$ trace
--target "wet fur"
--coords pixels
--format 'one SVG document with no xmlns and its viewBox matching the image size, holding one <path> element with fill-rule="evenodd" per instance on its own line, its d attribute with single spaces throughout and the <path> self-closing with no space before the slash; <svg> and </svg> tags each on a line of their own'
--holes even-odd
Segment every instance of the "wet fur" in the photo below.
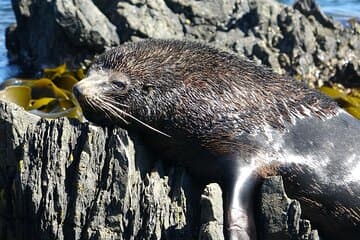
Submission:
<svg viewBox="0 0 360 240">
<path fill-rule="evenodd" d="M 175 159 L 188 167 L 189 171 L 209 181 L 218 181 L 226 192 L 227 210 L 227 228 L 228 238 L 235 239 L 256 238 L 252 214 L 254 190 L 262 177 L 281 173 L 290 185 L 295 183 L 300 175 L 306 176 L 296 184 L 304 185 L 304 196 L 317 199 L 315 203 L 324 202 L 328 195 L 332 196 L 329 206 L 325 204 L 322 208 L 329 209 L 336 200 L 327 190 L 336 176 L 344 176 L 336 185 L 340 192 L 349 188 L 355 191 L 339 204 L 347 211 L 352 213 L 347 217 L 335 211 L 327 214 L 335 217 L 344 216 L 348 222 L 342 224 L 334 220 L 337 226 L 326 230 L 337 232 L 350 228 L 348 238 L 355 236 L 359 231 L 360 198 L 355 193 L 360 189 L 358 185 L 345 179 L 351 166 L 341 166 L 342 155 L 336 154 L 337 149 L 335 145 L 328 148 L 326 139 L 337 137 L 331 134 L 332 129 L 339 128 L 335 135 L 342 135 L 338 142 L 343 148 L 344 159 L 348 154 L 360 155 L 359 148 L 350 147 L 354 142 L 360 142 L 360 134 L 355 134 L 351 139 L 352 129 L 360 129 L 359 122 L 341 111 L 333 101 L 289 77 L 277 75 L 267 68 L 239 58 L 234 55 L 197 43 L 169 40 L 148 40 L 142 42 L 126 44 L 111 50 L 98 57 L 90 68 L 87 79 L 75 86 L 74 91 L 88 119 L 99 124 L 118 125 L 140 132 L 149 140 L 149 146 L 170 159 Z M 306 177 L 316 180 L 321 187 L 318 192 L 315 185 L 305 186 Z M 333 162 L 326 162 L 325 171 L 321 170 L 324 156 L 331 158 Z M 341 140 L 351 145 L 349 147 L 341 145 Z M 360 163 L 358 156 L 353 163 Z M 96 90 L 89 94 L 90 89 Z M 309 208 L 317 207 L 310 204 Z"/>
</svg>

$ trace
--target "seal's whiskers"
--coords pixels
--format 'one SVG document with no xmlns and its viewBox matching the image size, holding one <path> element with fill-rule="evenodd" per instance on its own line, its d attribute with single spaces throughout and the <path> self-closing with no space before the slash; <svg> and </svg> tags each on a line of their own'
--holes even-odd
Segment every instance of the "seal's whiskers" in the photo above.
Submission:
<svg viewBox="0 0 360 240">
<path fill-rule="evenodd" d="M 142 121 L 130 114 L 122 110 L 118 107 L 118 105 L 121 106 L 125 104 L 119 104 L 113 100 L 107 97 L 103 97 L 101 98 L 97 97 L 98 101 L 99 99 L 103 105 L 104 104 L 106 110 L 110 111 L 114 116 L 118 117 L 127 124 L 129 123 L 120 115 L 124 115 L 134 120 L 147 128 L 152 130 L 160 134 L 170 138 L 171 136 L 157 129 Z"/>
<path fill-rule="evenodd" d="M 96 97 L 97 101 L 98 99 L 99 104 L 102 104 L 104 110 L 106 110 L 105 112 L 107 111 L 114 116 L 119 118 L 121 120 L 126 124 L 129 124 L 129 122 L 124 119 L 121 115 L 123 111 L 119 109 L 115 106 L 107 101 L 106 101 L 99 97 Z M 109 118 L 111 119 L 110 115 Z"/>
<path fill-rule="evenodd" d="M 86 105 L 92 109 L 96 111 L 97 110 L 99 110 L 99 108 L 96 104 L 97 102 L 95 101 L 94 103 L 93 99 L 91 99 L 86 96 L 84 96 L 84 100 Z M 105 111 L 105 115 L 108 117 L 107 113 Z"/>
<path fill-rule="evenodd" d="M 99 97 L 94 97 L 93 100 L 95 102 L 88 101 L 92 103 L 90 104 L 94 106 L 92 107 L 95 109 L 101 110 L 99 106 L 103 106 L 104 105 L 99 105 L 99 103 L 102 103 L 101 99 L 97 98 Z M 111 119 L 111 115 L 109 114 L 112 114 L 111 110 L 110 110 L 106 108 L 102 109 L 105 110 L 104 113 L 106 117 L 106 118 Z"/>
<path fill-rule="evenodd" d="M 102 100 L 109 102 L 113 104 L 116 104 L 117 106 L 126 107 L 124 108 L 129 108 L 129 105 L 128 105 L 114 101 L 116 100 L 112 98 L 111 99 L 111 95 L 109 96 L 105 94 L 104 95 L 103 97 L 102 95 Z M 116 93 L 111 93 L 114 94 Z"/>
<path fill-rule="evenodd" d="M 150 129 L 167 137 L 171 138 L 171 136 L 151 126 L 138 119 L 130 114 L 126 113 L 127 112 L 122 111 L 124 115 L 129 117 L 134 120 L 146 127 Z"/>
</svg>

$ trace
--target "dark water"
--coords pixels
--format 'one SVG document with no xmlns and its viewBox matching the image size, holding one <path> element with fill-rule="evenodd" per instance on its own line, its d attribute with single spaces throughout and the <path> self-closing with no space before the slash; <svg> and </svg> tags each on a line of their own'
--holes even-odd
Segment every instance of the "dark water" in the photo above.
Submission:
<svg viewBox="0 0 360 240">
<path fill-rule="evenodd" d="M 15 22 L 15 18 L 11 7 L 11 0 L 0 0 L 0 82 L 4 81 L 3 80 L 15 75 L 18 73 L 18 67 L 13 65 L 11 66 L 8 64 L 7 53 L 5 45 L 5 30 L 8 25 Z"/>
<path fill-rule="evenodd" d="M 5 45 L 5 29 L 7 26 L 15 21 L 14 15 L 12 11 L 11 4 L 11 0 L 0 0 L 0 82 L 7 78 L 8 78 L 17 74 L 18 70 L 17 66 L 9 66 L 8 63 L 6 50 Z M 341 21 L 344 22 L 351 17 L 355 17 L 360 18 L 360 0 L 319 0 L 317 1 L 325 13 L 332 16 Z M 288 4 L 292 4 L 295 0 L 279 0 L 279 2 L 287 3 Z"/>
</svg>

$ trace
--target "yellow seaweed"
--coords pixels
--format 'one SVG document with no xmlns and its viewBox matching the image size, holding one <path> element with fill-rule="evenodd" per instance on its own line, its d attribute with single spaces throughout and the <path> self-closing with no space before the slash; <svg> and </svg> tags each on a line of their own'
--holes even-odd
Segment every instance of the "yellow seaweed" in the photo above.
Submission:
<svg viewBox="0 0 360 240">
<path fill-rule="evenodd" d="M 52 80 L 59 76 L 60 76 L 66 72 L 67 68 L 66 64 L 65 63 L 61 65 L 54 68 L 47 68 L 43 69 L 43 77 L 48 78 Z"/>
<path fill-rule="evenodd" d="M 67 70 L 66 63 L 55 68 L 47 68 L 43 70 L 43 75 L 38 79 L 28 79 L 12 78 L 2 83 L 0 87 L 0 99 L 13 102 L 23 107 L 30 112 L 44 118 L 56 118 L 65 116 L 71 118 L 83 119 L 81 110 L 72 94 L 72 86 L 82 79 L 85 75 L 83 69 L 71 71 Z"/>
<path fill-rule="evenodd" d="M 350 94 L 342 98 L 345 101 L 351 105 L 351 106 L 359 108 L 360 106 L 360 98 L 358 97 L 353 96 Z"/>
<path fill-rule="evenodd" d="M 322 86 L 319 90 L 330 97 L 334 99 L 337 98 L 342 97 L 346 95 L 341 89 L 333 87 L 326 86 Z"/>
<path fill-rule="evenodd" d="M 31 99 L 31 88 L 27 86 L 9 86 L 4 89 L 0 91 L 0 99 L 11 102 L 15 103 L 25 108 L 25 109 L 28 107 L 30 99 Z"/>
<path fill-rule="evenodd" d="M 360 109 L 357 107 L 349 106 L 351 107 L 346 107 L 345 110 L 352 115 L 358 119 L 360 119 Z"/>
<path fill-rule="evenodd" d="M 54 79 L 53 82 L 57 87 L 71 91 L 72 90 L 72 86 L 78 82 L 78 80 L 70 73 L 66 73 L 61 76 Z"/>
<path fill-rule="evenodd" d="M 29 109 L 27 110 L 39 109 L 50 104 L 52 101 L 56 101 L 56 98 L 46 97 L 38 99 L 32 99 L 30 100 Z"/>
<path fill-rule="evenodd" d="M 351 88 L 347 89 L 342 86 L 338 84 L 334 84 L 329 86 L 324 86 L 318 89 L 322 92 L 327 95 L 336 101 L 339 105 L 339 106 L 343 108 L 352 115 L 357 118 L 360 119 L 360 89 L 355 88 Z"/>
</svg>

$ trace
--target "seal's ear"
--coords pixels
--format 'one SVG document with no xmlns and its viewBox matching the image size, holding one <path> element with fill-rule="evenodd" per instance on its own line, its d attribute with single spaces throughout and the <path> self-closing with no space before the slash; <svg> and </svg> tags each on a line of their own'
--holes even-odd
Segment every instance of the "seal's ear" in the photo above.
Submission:
<svg viewBox="0 0 360 240">
<path fill-rule="evenodd" d="M 154 91 L 155 85 L 150 83 L 145 83 L 143 86 L 142 90 L 147 94 L 149 95 L 150 94 Z"/>
</svg>

